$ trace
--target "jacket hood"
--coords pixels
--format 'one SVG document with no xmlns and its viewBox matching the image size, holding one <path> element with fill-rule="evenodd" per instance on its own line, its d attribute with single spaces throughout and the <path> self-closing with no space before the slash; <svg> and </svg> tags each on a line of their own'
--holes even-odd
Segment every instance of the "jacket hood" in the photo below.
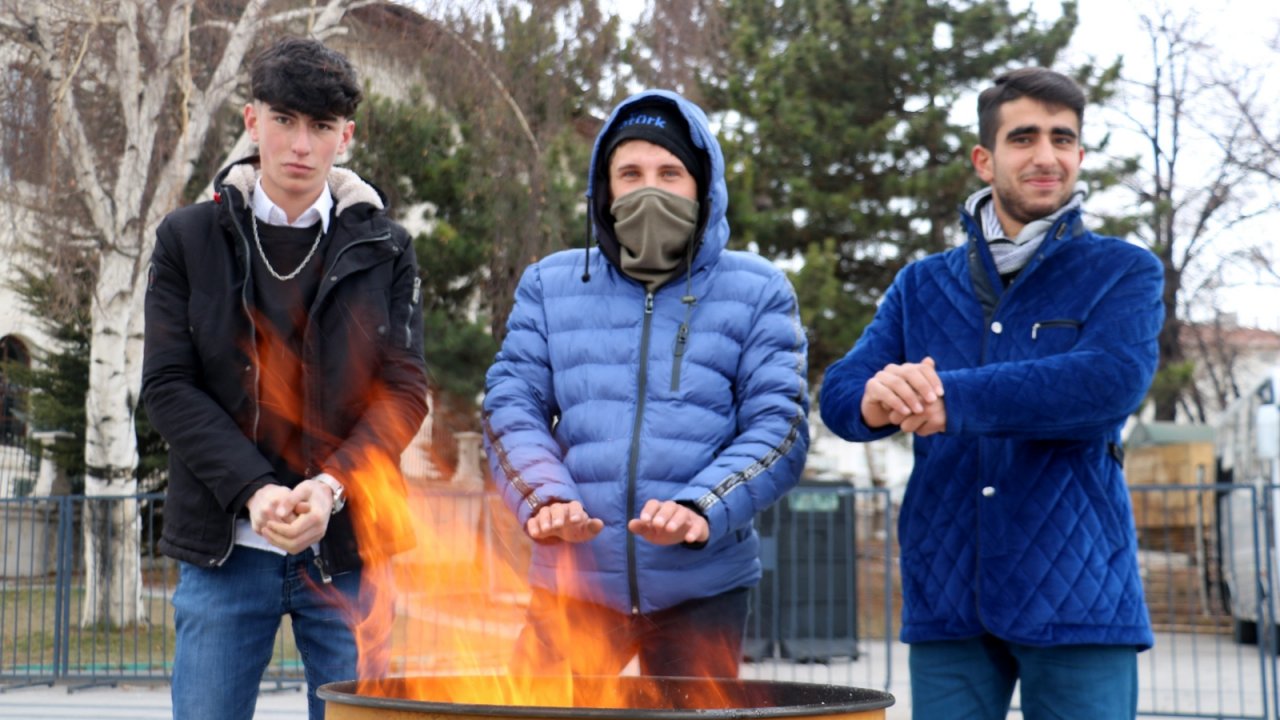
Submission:
<svg viewBox="0 0 1280 720">
<path fill-rule="evenodd" d="M 358 205 L 365 204 L 376 210 L 386 210 L 386 197 L 376 186 L 362 178 L 355 172 L 341 167 L 332 167 L 328 176 L 328 184 L 334 200 L 335 216 L 341 215 L 345 210 Z M 222 192 L 229 188 L 235 189 L 247 203 L 260 174 L 259 157 L 255 155 L 236 161 L 219 172 L 214 182 L 215 191 Z"/>
<path fill-rule="evenodd" d="M 699 198 L 699 222 L 694 241 L 696 253 L 688 270 L 695 271 L 714 262 L 726 245 L 729 235 L 729 226 L 726 218 L 728 194 L 724 176 L 724 158 L 718 141 L 711 131 L 705 113 L 697 106 L 676 93 L 665 90 L 648 90 L 629 97 L 617 106 L 606 121 L 595 141 L 589 168 L 587 197 L 589 229 L 599 244 L 599 248 L 615 268 L 619 268 L 620 247 L 614 232 L 610 207 L 607 169 L 604 164 L 607 160 L 603 155 L 606 149 L 605 141 L 613 134 L 620 119 L 630 106 L 643 102 L 666 101 L 675 106 L 688 124 L 693 145 L 700 152 L 705 153 L 708 166 L 708 180 L 704 195 Z M 680 274 L 684 275 L 686 268 L 681 268 Z"/>
</svg>

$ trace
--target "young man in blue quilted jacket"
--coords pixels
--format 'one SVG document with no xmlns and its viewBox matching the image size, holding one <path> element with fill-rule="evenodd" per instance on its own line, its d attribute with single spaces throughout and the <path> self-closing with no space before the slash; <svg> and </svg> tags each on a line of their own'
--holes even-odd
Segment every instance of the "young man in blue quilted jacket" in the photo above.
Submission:
<svg viewBox="0 0 1280 720">
<path fill-rule="evenodd" d="M 869 442 L 900 431 L 914 433 L 914 465 L 898 521 L 904 600 L 902 639 L 910 645 L 912 705 L 915 718 L 1004 718 L 1018 681 L 1024 718 L 1134 718 L 1137 699 L 1136 653 L 1154 642 L 1137 564 L 1135 527 L 1122 471 L 1120 428 L 1145 395 L 1157 362 L 1157 336 L 1163 320 L 1161 265 L 1149 251 L 1118 239 L 1096 235 L 1082 225 L 1077 173 L 1084 154 L 1080 137 L 1085 95 L 1071 79 L 1043 68 L 1026 68 L 1003 75 L 978 97 L 980 144 L 970 153 L 976 172 L 989 186 L 969 197 L 960 215 L 969 240 L 964 246 L 912 263 L 897 276 L 868 328 L 851 351 L 826 371 L 820 402 L 824 424 L 845 439 Z"/>
<path fill-rule="evenodd" d="M 531 265 L 520 280 L 504 343 L 488 374 L 484 411 L 485 439 L 492 473 L 508 505 L 534 541 L 530 578 L 533 590 L 527 625 L 517 644 L 513 668 L 519 674 L 614 674 L 636 654 L 644 674 L 675 676 L 736 676 L 746 622 L 748 591 L 760 578 L 759 540 L 751 520 L 799 480 L 808 446 L 806 366 L 807 346 L 793 290 L 783 272 L 753 252 L 729 251 L 724 157 L 701 109 L 674 93 L 650 90 L 627 99 L 616 108 L 597 137 L 588 183 L 589 222 L 599 249 L 558 252 Z"/>
</svg>

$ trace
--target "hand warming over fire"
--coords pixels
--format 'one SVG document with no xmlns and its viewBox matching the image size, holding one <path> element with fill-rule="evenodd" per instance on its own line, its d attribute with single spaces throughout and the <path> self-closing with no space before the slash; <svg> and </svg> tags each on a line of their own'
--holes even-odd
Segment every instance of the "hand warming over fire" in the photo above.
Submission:
<svg viewBox="0 0 1280 720">
<path fill-rule="evenodd" d="M 709 527 L 707 519 L 691 508 L 669 500 L 665 502 L 651 499 L 645 503 L 638 518 L 629 521 L 628 528 L 631 532 L 656 545 L 671 545 L 679 543 L 694 543 L 705 542 L 709 537 Z"/>
<path fill-rule="evenodd" d="M 332 511 L 333 497 L 332 492 L 328 487 L 313 480 L 305 480 L 292 490 L 278 485 L 269 485 L 256 492 L 247 503 L 253 529 L 274 545 L 291 554 L 296 554 L 316 543 L 324 536 Z"/>
<path fill-rule="evenodd" d="M 526 530 L 533 540 L 544 540 L 558 538 L 568 542 L 585 542 L 595 537 L 603 527 L 603 521 L 589 516 L 579 501 L 553 503 L 544 506 L 526 523 Z"/>
</svg>

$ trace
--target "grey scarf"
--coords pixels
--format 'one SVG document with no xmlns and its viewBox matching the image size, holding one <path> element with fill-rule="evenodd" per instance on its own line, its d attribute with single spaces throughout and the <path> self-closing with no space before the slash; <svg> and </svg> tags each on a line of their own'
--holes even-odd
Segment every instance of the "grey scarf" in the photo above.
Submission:
<svg viewBox="0 0 1280 720">
<path fill-rule="evenodd" d="M 1086 193 L 1085 185 L 1079 184 L 1067 202 L 1052 214 L 1035 220 L 1025 225 L 1015 238 L 1008 238 L 996 214 L 995 205 L 992 199 L 993 189 L 989 186 L 971 195 L 965 203 L 966 210 L 980 223 L 998 272 L 1003 276 L 1021 270 L 1039 250 L 1047 232 L 1054 222 L 1065 213 L 1081 205 Z"/>
</svg>

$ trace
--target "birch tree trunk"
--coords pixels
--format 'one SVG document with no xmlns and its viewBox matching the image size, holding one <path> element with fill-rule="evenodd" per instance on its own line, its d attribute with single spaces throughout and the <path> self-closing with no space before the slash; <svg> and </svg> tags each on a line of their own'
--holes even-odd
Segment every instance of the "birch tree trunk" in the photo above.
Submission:
<svg viewBox="0 0 1280 720">
<path fill-rule="evenodd" d="M 106 4 L 89 0 L 55 3 L 0 0 L 0 36 L 36 76 L 47 80 L 56 158 L 69 174 L 91 235 L 97 236 L 100 252 L 93 298 L 89 393 L 86 399 L 85 493 L 83 532 L 87 593 L 80 620 L 83 625 L 146 623 L 140 563 L 140 520 L 136 501 L 138 456 L 134 417 L 140 393 L 145 279 L 156 230 L 163 216 L 180 205 L 195 162 L 218 113 L 242 81 L 247 58 L 260 32 L 304 34 L 322 38 L 334 32 L 351 8 L 371 3 L 360 0 L 246 0 L 233 17 L 202 17 L 211 9 L 193 0 L 127 0 Z"/>
<path fill-rule="evenodd" d="M 87 399 L 85 503 L 82 518 L 86 588 L 80 623 L 85 626 L 101 622 L 117 625 L 145 624 L 148 620 L 142 600 L 140 529 L 136 480 L 137 452 L 134 417 L 141 381 L 143 302 L 145 287 L 140 287 L 140 259 L 109 250 L 101 256 L 97 286 L 93 301 L 89 391 Z"/>
</svg>

